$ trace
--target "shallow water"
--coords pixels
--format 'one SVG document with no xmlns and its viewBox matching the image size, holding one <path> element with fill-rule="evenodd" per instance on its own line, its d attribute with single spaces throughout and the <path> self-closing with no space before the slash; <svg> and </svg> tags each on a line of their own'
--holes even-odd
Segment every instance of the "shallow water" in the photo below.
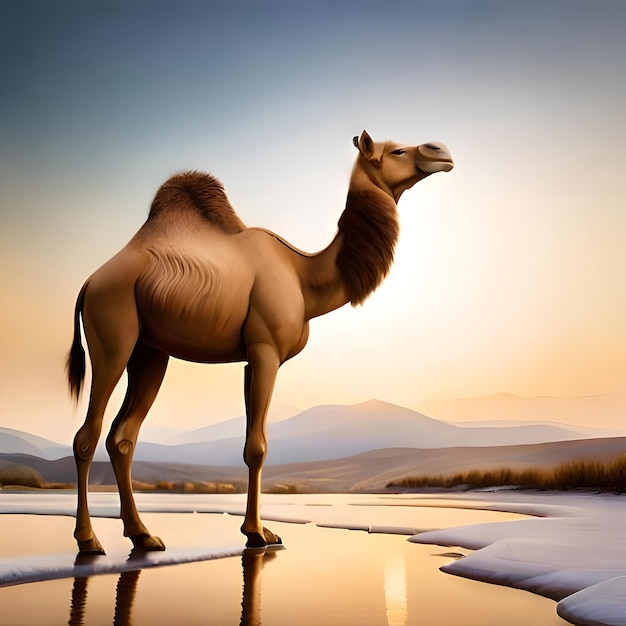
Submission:
<svg viewBox="0 0 626 626">
<path fill-rule="evenodd" d="M 287 549 L 110 575 L 70 578 L 0 588 L 0 624 L 174 624 L 319 625 L 400 626 L 419 625 L 515 626 L 567 624 L 556 615 L 554 602 L 525 592 L 489 585 L 444 574 L 438 568 L 465 550 L 408 543 L 406 537 L 274 521 L 267 525 L 282 536 Z M 431 528 L 520 518 L 511 514 L 438 508 L 382 506 L 379 497 L 291 497 L 269 498 L 270 518 L 314 518 L 317 523 Z M 70 517 L 0 514 L 0 551 L 2 559 L 75 552 L 72 536 L 73 521 Z M 160 535 L 170 548 L 210 545 L 238 546 L 244 543 L 238 529 L 242 519 L 235 515 L 172 513 L 145 513 L 141 516 L 154 533 Z M 95 530 L 110 554 L 129 549 L 128 541 L 123 538 L 119 519 L 94 519 Z M 235 498 L 224 500 L 204 496 L 200 499 L 166 497 L 163 508 L 179 508 L 185 504 L 237 509 L 241 502 Z M 109 503 L 108 497 L 93 500 Z"/>
</svg>

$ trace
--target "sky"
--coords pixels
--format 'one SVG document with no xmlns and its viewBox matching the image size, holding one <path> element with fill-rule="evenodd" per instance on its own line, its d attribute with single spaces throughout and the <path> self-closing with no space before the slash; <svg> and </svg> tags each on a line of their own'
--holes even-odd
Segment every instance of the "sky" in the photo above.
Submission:
<svg viewBox="0 0 626 626">
<path fill-rule="evenodd" d="M 428 401 L 508 392 L 523 396 L 575 397 L 626 391 L 626 176 L 626 75 L 626 3 L 619 0 L 496 0 L 273 2 L 132 1 L 1 0 L 0 15 L 0 424 L 66 442 L 83 420 L 85 401 L 75 410 L 67 392 L 63 365 L 71 342 L 74 300 L 84 280 L 128 241 L 144 221 L 157 186 L 179 169 L 208 170 L 222 180 L 233 205 L 246 225 L 272 229 L 301 249 L 317 252 L 331 242 L 343 206 L 355 154 L 351 138 L 366 128 L 375 140 L 393 139 L 409 146 L 434 140 L 446 143 L 455 161 L 454 171 L 429 177 L 404 194 L 399 204 L 401 235 L 390 277 L 361 307 L 347 307 L 312 321 L 308 347 L 281 369 L 274 394 L 275 418 L 286 406 L 302 409 L 321 404 L 352 404 L 376 398 L 416 409 Z M 195 428 L 243 414 L 242 365 L 196 365 L 173 360 L 149 419 L 152 426 Z M 110 419 L 121 403 L 121 387 L 111 400 Z"/>
</svg>

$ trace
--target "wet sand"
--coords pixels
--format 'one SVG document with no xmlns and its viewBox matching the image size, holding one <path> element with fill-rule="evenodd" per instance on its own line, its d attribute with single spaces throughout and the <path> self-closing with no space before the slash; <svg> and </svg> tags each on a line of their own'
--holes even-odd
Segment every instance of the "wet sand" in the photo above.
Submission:
<svg viewBox="0 0 626 626">
<path fill-rule="evenodd" d="M 153 624 L 276 625 L 407 626 L 411 625 L 508 626 L 552 626 L 568 624 L 556 615 L 554 601 L 522 591 L 482 583 L 442 573 L 438 567 L 469 551 L 409 543 L 403 535 L 364 532 L 275 521 L 267 524 L 285 541 L 286 550 L 246 553 L 241 556 L 112 574 L 29 583 L 0 588 L 0 624 Z M 71 517 L 0 514 L 0 553 L 3 559 L 75 552 Z M 242 546 L 243 540 L 239 532 L 240 516 L 203 513 L 147 513 L 142 516 L 150 528 L 165 539 L 169 548 L 207 545 Z M 123 536 L 119 519 L 94 519 L 94 527 L 109 554 L 127 552 L 129 543 Z M 439 519 L 452 527 L 459 513 L 459 524 L 468 523 L 467 514 L 472 513 L 472 523 L 511 519 L 511 515 L 491 512 L 432 509 L 426 521 L 432 525 Z M 352 507 L 355 523 L 362 515 L 361 507 Z"/>
</svg>

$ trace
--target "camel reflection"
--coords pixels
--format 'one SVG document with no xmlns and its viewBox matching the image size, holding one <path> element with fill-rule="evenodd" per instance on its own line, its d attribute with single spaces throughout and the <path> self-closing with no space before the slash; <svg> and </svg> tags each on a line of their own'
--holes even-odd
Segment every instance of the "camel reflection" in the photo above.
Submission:
<svg viewBox="0 0 626 626">
<path fill-rule="evenodd" d="M 261 626 L 261 572 L 266 563 L 274 559 L 277 553 L 277 549 L 246 549 L 242 557 L 243 575 L 243 584 L 242 609 L 240 626 Z"/>
<path fill-rule="evenodd" d="M 76 625 L 85 624 L 85 613 L 87 593 L 87 585 L 90 578 L 84 577 L 74 579 L 70 609 L 70 617 L 67 623 L 72 626 Z"/>
<path fill-rule="evenodd" d="M 127 571 L 120 574 L 116 587 L 116 601 L 113 622 L 114 626 L 130 626 L 132 623 L 132 606 L 135 598 L 137 586 L 141 570 Z M 79 577 L 74 580 L 68 624 L 72 626 L 88 624 L 85 615 L 87 603 L 87 590 L 89 577 Z"/>
<path fill-rule="evenodd" d="M 261 572 L 266 563 L 274 559 L 277 553 L 277 549 L 245 549 L 242 558 L 243 580 L 242 608 L 240 626 L 261 626 Z M 132 626 L 132 610 L 137 590 L 138 582 L 142 569 L 132 571 L 125 571 L 120 574 L 116 587 L 116 599 L 113 626 Z M 76 577 L 73 584 L 68 625 L 73 626 L 78 626 L 87 624 L 86 614 L 89 577 Z M 76 565 L 92 562 L 95 557 L 77 557 Z M 127 561 L 132 562 L 133 552 Z"/>
</svg>

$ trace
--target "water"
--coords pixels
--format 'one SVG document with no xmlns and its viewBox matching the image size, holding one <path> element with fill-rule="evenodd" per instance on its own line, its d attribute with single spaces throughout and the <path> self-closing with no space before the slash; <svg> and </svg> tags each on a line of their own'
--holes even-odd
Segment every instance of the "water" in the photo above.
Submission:
<svg viewBox="0 0 626 626">
<path fill-rule="evenodd" d="M 276 625 L 407 626 L 418 625 L 507 626 L 567 624 L 556 616 L 554 602 L 528 593 L 459 578 L 440 572 L 438 567 L 468 551 L 409 543 L 403 535 L 365 532 L 276 520 L 267 524 L 284 538 L 286 550 L 259 552 L 198 562 L 183 562 L 165 567 L 99 575 L 79 576 L 0 588 L 0 624 L 215 624 Z M 264 498 L 267 517 L 304 521 L 310 519 L 327 526 L 390 528 L 441 528 L 461 524 L 517 519 L 522 516 L 484 511 L 395 506 L 399 500 L 372 496 L 317 496 L 275 496 Z M 244 545 L 238 529 L 242 519 L 235 514 L 171 512 L 200 510 L 242 512 L 244 500 L 238 496 L 139 495 L 140 508 L 169 511 L 142 515 L 149 528 L 164 539 L 171 551 Z M 53 515 L 0 514 L 0 550 L 5 563 L 32 555 L 69 560 L 75 552 L 72 518 Z M 73 493 L 26 495 L 0 493 L 0 511 L 35 509 L 41 512 L 58 512 L 75 505 Z M 94 519 L 95 530 L 111 557 L 127 553 L 130 542 L 122 537 L 122 523 L 115 518 Z M 92 510 L 114 513 L 116 499 L 114 494 L 94 494 Z M 441 500 L 428 500 L 427 504 L 451 504 Z"/>
</svg>

